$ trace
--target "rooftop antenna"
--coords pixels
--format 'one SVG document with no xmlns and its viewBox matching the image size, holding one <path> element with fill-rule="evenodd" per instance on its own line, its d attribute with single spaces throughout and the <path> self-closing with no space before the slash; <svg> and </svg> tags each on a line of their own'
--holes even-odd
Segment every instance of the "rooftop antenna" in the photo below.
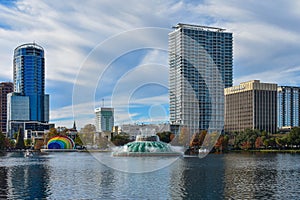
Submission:
<svg viewBox="0 0 300 200">
<path fill-rule="evenodd" d="M 104 97 L 102 100 L 102 107 L 104 107 Z"/>
</svg>

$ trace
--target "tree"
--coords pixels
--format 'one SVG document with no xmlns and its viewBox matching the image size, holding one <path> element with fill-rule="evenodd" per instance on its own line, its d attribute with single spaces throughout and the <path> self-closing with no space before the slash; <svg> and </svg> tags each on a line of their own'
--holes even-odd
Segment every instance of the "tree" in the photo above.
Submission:
<svg viewBox="0 0 300 200">
<path fill-rule="evenodd" d="M 129 134 L 116 134 L 118 135 L 114 136 L 111 140 L 113 144 L 117 146 L 121 146 L 126 144 L 131 141 L 129 137 Z"/>
<path fill-rule="evenodd" d="M 28 138 L 28 139 L 25 140 L 25 146 L 31 146 L 32 144 L 32 140 Z"/>
<path fill-rule="evenodd" d="M 287 139 L 289 144 L 294 145 L 292 146 L 296 146 L 300 145 L 300 127 L 293 127 L 289 134 L 288 135 Z"/>
<path fill-rule="evenodd" d="M 182 127 L 180 131 L 179 138 L 179 144 L 183 145 L 184 146 L 188 146 L 189 142 L 189 131 L 187 127 Z"/>
<path fill-rule="evenodd" d="M 199 148 L 200 145 L 199 140 L 199 133 L 194 133 L 190 141 L 190 147 L 198 149 L 196 148 Z"/>
<path fill-rule="evenodd" d="M 77 133 L 74 141 L 75 143 L 75 145 L 79 145 L 82 146 L 83 144 L 83 143 L 78 133 Z"/>
<path fill-rule="evenodd" d="M 249 141 L 246 141 L 242 143 L 240 147 L 241 149 L 246 150 L 250 149 L 252 145 L 251 144 Z"/>
<path fill-rule="evenodd" d="M 258 149 L 262 148 L 264 145 L 262 138 L 263 137 L 257 137 L 255 143 L 255 148 Z"/>
<path fill-rule="evenodd" d="M 24 141 L 24 137 L 22 133 L 20 128 L 19 128 L 16 141 L 16 149 L 24 149 L 25 147 Z"/>
<path fill-rule="evenodd" d="M 93 145 L 95 143 L 94 139 L 95 137 L 96 129 L 95 125 L 92 124 L 88 124 L 84 126 L 80 131 L 80 133 L 81 139 L 84 144 L 88 144 Z"/>
<path fill-rule="evenodd" d="M 156 135 L 159 137 L 160 141 L 167 143 L 170 143 L 174 137 L 174 134 L 168 131 L 163 131 L 165 132 L 158 132 Z"/>
<path fill-rule="evenodd" d="M 0 150 L 2 150 L 6 149 L 6 138 L 2 132 L 0 132 Z"/>
<path fill-rule="evenodd" d="M 229 138 L 227 135 L 220 135 L 220 136 L 217 141 L 214 147 L 216 151 L 220 151 L 221 152 L 225 150 L 227 150 L 228 146 Z"/>
<path fill-rule="evenodd" d="M 203 143 L 207 134 L 207 130 L 202 130 L 199 135 L 199 144 L 201 147 Z"/>
</svg>

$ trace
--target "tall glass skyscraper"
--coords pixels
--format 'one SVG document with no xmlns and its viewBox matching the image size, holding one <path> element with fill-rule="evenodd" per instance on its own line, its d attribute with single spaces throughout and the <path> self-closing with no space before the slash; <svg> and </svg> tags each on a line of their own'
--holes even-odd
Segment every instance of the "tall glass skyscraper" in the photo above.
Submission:
<svg viewBox="0 0 300 200">
<path fill-rule="evenodd" d="M 34 43 L 29 43 L 17 47 L 14 51 L 13 70 L 14 88 L 14 92 L 18 93 L 23 96 L 29 96 L 29 107 L 30 121 L 47 122 L 49 121 L 49 95 L 45 93 L 45 66 L 44 49 L 40 46 Z"/>
<path fill-rule="evenodd" d="M 169 34 L 169 55 L 170 75 L 169 79 L 170 93 L 170 123 L 185 126 L 189 129 L 190 134 L 203 130 L 208 130 L 208 132 L 218 132 L 224 130 L 224 88 L 232 86 L 233 51 L 232 44 L 232 33 L 224 31 L 226 29 L 178 23 L 174 28 L 174 31 Z"/>
<path fill-rule="evenodd" d="M 300 126 L 300 101 L 299 103 L 300 97 L 300 87 L 283 86 L 279 86 L 277 92 L 277 111 L 278 115 L 277 116 L 277 120 L 278 128 L 290 127 L 299 126 Z"/>
</svg>

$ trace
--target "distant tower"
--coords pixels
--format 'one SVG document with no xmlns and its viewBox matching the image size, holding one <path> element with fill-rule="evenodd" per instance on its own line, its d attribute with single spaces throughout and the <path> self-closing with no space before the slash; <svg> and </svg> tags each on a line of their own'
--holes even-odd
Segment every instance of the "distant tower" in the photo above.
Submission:
<svg viewBox="0 0 300 200">
<path fill-rule="evenodd" d="M 111 131 L 112 131 L 114 124 L 114 109 L 112 108 L 108 108 L 100 107 L 102 108 L 97 108 L 95 109 L 96 119 L 96 131 L 100 132 Z"/>
<path fill-rule="evenodd" d="M 186 126 L 189 130 L 191 134 L 203 130 L 210 132 L 221 131 L 224 125 L 224 88 L 232 86 L 232 61 L 233 57 L 232 38 L 232 33 L 224 31 L 225 29 L 195 25 L 185 24 L 180 23 L 173 27 L 174 31 L 169 34 L 169 62 L 170 70 L 169 77 L 170 99 L 170 124 Z"/>
<path fill-rule="evenodd" d="M 44 49 L 40 46 L 34 43 L 30 43 L 19 46 L 14 50 L 13 71 L 14 88 L 14 92 L 18 93 L 23 96 L 29 96 L 30 121 L 49 122 L 49 95 L 45 93 L 45 66 Z"/>
<path fill-rule="evenodd" d="M 13 92 L 13 83 L 9 82 L 4 82 L 0 83 L 0 130 L 2 133 L 6 133 L 7 117 L 7 94 Z"/>
</svg>

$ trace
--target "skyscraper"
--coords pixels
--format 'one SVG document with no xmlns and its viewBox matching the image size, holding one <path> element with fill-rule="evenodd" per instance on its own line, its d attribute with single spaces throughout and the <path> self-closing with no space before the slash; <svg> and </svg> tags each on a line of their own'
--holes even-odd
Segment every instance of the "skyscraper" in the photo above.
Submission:
<svg viewBox="0 0 300 200">
<path fill-rule="evenodd" d="M 7 117 L 7 94 L 13 92 L 13 83 L 9 82 L 4 82 L 0 83 L 0 130 L 2 133 L 6 133 Z"/>
<path fill-rule="evenodd" d="M 169 80 L 170 88 L 170 120 L 171 124 L 178 124 L 188 127 L 191 134 L 201 130 L 208 130 L 208 132 L 222 131 L 224 127 L 224 88 L 232 86 L 232 65 L 233 61 L 232 38 L 232 33 L 228 32 L 224 29 L 212 27 L 184 24 L 179 23 L 174 27 L 174 31 L 169 34 L 169 55 L 170 75 Z"/>
<path fill-rule="evenodd" d="M 300 126 L 300 87 L 283 86 L 279 86 L 277 92 L 277 114 L 278 112 L 277 120 L 278 128 Z"/>
<path fill-rule="evenodd" d="M 252 81 L 244 82 L 237 86 L 230 87 L 225 89 L 225 132 L 243 131 L 246 129 L 255 129 L 263 131 L 264 130 L 271 133 L 275 133 L 277 129 L 276 123 L 277 115 L 276 108 L 277 110 L 277 84 L 269 83 L 262 83 L 258 80 L 254 80 Z"/>
<path fill-rule="evenodd" d="M 114 110 L 113 108 L 109 108 L 101 107 L 102 108 L 97 108 L 95 109 L 96 119 L 96 131 L 100 132 L 111 131 L 114 125 Z"/>
<path fill-rule="evenodd" d="M 19 93 L 24 96 L 29 96 L 30 121 L 49 122 L 49 95 L 45 93 L 45 66 L 44 49 L 40 46 L 34 43 L 29 43 L 17 47 L 14 51 L 13 70 L 14 88 L 14 92 Z"/>
<path fill-rule="evenodd" d="M 7 137 L 13 137 L 15 133 L 21 130 L 21 134 L 30 139 L 32 131 L 43 131 L 49 129 L 49 95 L 45 93 L 45 66 L 44 49 L 40 46 L 34 43 L 29 43 L 18 46 L 14 51 L 13 67 L 14 92 L 7 96 L 8 107 L 7 110 Z"/>
</svg>

